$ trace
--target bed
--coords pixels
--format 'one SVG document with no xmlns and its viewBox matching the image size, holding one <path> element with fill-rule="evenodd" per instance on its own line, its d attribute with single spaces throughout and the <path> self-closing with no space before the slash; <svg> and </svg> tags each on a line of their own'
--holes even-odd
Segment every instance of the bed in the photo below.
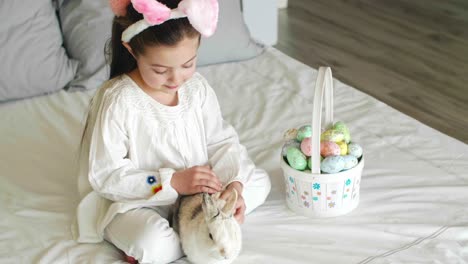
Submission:
<svg viewBox="0 0 468 264">
<path fill-rule="evenodd" d="M 216 91 L 225 119 L 235 127 L 254 162 L 269 173 L 272 181 L 272 190 L 265 203 L 249 215 L 243 225 L 243 249 L 235 263 L 356 263 L 468 263 L 468 145 L 432 129 L 348 85 L 336 80 L 334 84 L 335 119 L 344 121 L 350 128 L 354 139 L 363 146 L 366 160 L 361 183 L 359 206 L 349 214 L 334 218 L 313 219 L 297 215 L 287 208 L 284 180 L 279 163 L 284 131 L 309 122 L 311 118 L 313 94 L 317 71 L 272 48 L 263 48 L 253 43 L 244 23 L 239 1 L 223 0 L 220 4 L 220 19 L 217 33 L 211 39 L 202 41 L 199 58 L 200 70 Z M 89 101 L 107 75 L 102 48 L 107 39 L 112 16 L 106 0 L 26 0 L 0 3 L 0 15 L 7 18 L 0 29 L 2 68 L 0 72 L 0 236 L 0 263 L 124 263 L 122 253 L 107 242 L 96 244 L 78 244 L 73 239 L 73 225 L 78 198 L 76 179 L 79 142 Z M 268 39 L 274 38 L 274 31 L 261 19 L 252 19 L 252 15 L 276 11 L 248 0 L 243 0 L 244 11 L 250 22 L 261 21 L 261 25 L 250 25 L 252 32 L 269 32 Z M 267 17 L 275 18 L 275 13 L 267 13 Z M 261 1 L 274 6 L 274 1 Z M 28 45 L 33 38 L 35 45 Z M 187 263 L 182 259 L 176 263 Z"/>
<path fill-rule="evenodd" d="M 267 48 L 261 55 L 251 60 L 201 67 L 198 71 L 207 78 L 217 93 L 224 116 L 237 130 L 242 142 L 257 165 L 267 170 L 272 180 L 272 190 L 265 204 L 250 214 L 243 225 L 243 249 L 236 263 L 468 263 L 468 145 L 442 134 L 341 82 L 335 81 L 335 119 L 345 121 L 356 139 L 365 149 L 366 163 L 363 173 L 359 206 L 349 214 L 334 218 L 313 219 L 297 215 L 286 207 L 283 175 L 278 163 L 284 130 L 309 122 L 311 116 L 313 89 L 317 71 L 293 59 L 273 48 Z M 0 143 L 0 263 L 123 263 L 121 252 L 106 242 L 95 244 L 78 244 L 74 241 L 71 226 L 74 220 L 78 196 L 76 189 L 76 152 L 87 106 L 95 90 L 68 92 L 63 90 L 53 94 L 0 105 L 0 129 L 2 136 Z"/>
</svg>

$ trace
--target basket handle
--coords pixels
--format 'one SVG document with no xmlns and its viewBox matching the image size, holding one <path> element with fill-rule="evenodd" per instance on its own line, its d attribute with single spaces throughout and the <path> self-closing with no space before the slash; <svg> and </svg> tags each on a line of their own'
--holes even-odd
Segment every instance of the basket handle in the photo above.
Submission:
<svg viewBox="0 0 468 264">
<path fill-rule="evenodd" d="M 320 141 L 321 131 L 322 109 L 322 103 L 324 100 L 325 116 L 325 127 L 327 128 L 333 125 L 333 81 L 331 69 L 330 67 L 319 67 L 317 79 L 315 85 L 315 90 L 313 104 L 313 109 L 312 130 L 311 151 L 312 149 L 311 157 L 311 161 L 312 165 L 311 172 L 313 174 L 320 174 Z"/>
</svg>

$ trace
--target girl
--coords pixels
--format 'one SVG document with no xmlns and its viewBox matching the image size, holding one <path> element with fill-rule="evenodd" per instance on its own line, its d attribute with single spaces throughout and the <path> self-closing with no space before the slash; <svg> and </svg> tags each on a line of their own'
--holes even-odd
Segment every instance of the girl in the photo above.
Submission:
<svg viewBox="0 0 468 264">
<path fill-rule="evenodd" d="M 129 260 L 135 259 L 141 263 L 168 263 L 183 256 L 178 236 L 169 225 L 167 218 L 170 206 L 175 202 L 178 196 L 204 192 L 211 193 L 222 192 L 221 197 L 226 199 L 233 188 L 240 194 L 236 208 L 235 217 L 240 224 L 244 221 L 244 214 L 249 213 L 264 202 L 270 190 L 270 179 L 263 170 L 257 169 L 248 156 L 245 147 L 240 144 L 235 130 L 223 120 L 215 93 L 205 79 L 195 71 L 200 34 L 211 35 L 216 27 L 218 7 L 216 0 L 131 0 L 111 0 L 114 14 L 111 48 L 111 66 L 110 79 L 98 91 L 93 99 L 84 132 L 78 189 L 82 198 L 77 210 L 78 241 L 96 243 L 105 239 L 123 251 Z"/>
</svg>

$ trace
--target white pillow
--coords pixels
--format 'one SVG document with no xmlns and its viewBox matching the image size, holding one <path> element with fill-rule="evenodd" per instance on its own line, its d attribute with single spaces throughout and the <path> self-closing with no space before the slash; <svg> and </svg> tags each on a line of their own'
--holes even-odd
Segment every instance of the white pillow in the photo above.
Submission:
<svg viewBox="0 0 468 264">
<path fill-rule="evenodd" d="M 109 68 L 106 64 L 104 52 L 106 42 L 110 39 L 111 35 L 113 14 L 109 6 L 109 0 L 61 0 L 59 3 L 59 14 L 65 47 L 70 57 L 78 61 L 79 65 L 77 74 L 68 87 L 71 90 L 98 88 L 109 76 Z"/>
<path fill-rule="evenodd" d="M 214 35 L 209 38 L 202 38 L 198 59 L 198 65 L 200 66 L 218 63 L 231 62 L 244 60 L 252 58 L 258 55 L 263 51 L 263 47 L 252 40 L 250 33 L 244 21 L 244 18 L 242 13 L 240 0 L 219 0 L 219 18 L 217 30 Z"/>
</svg>

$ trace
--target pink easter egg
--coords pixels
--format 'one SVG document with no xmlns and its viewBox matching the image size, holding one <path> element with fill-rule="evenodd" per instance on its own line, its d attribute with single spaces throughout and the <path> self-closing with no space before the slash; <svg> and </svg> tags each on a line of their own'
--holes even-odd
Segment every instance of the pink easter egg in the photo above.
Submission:
<svg viewBox="0 0 468 264">
<path fill-rule="evenodd" d="M 311 137 L 307 137 L 302 140 L 300 148 L 304 155 L 309 156 L 311 156 L 311 150 L 312 152 L 311 145 Z"/>
<path fill-rule="evenodd" d="M 338 144 L 334 142 L 330 141 L 322 141 L 320 146 L 320 150 L 321 156 L 325 157 L 332 156 L 336 156 L 340 155 L 341 151 L 341 150 Z"/>
</svg>

